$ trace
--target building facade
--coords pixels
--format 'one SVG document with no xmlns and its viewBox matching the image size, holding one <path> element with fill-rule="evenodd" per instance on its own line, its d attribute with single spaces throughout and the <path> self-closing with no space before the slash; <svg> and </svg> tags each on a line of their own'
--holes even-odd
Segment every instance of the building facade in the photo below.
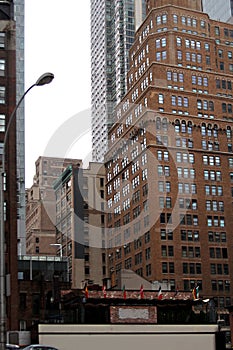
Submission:
<svg viewBox="0 0 233 350">
<path fill-rule="evenodd" d="M 79 159 L 66 159 L 51 157 L 40 156 L 35 163 L 36 171 L 31 188 L 26 190 L 26 254 L 55 255 L 59 251 L 62 256 L 62 252 L 59 246 L 56 245 L 56 231 L 55 227 L 56 203 L 55 195 L 53 187 L 53 184 L 69 164 L 77 164 L 81 165 L 82 161 Z M 24 255 L 23 251 L 19 251 L 19 255 Z"/>
<path fill-rule="evenodd" d="M 171 289 L 191 290 L 195 285 L 199 287 L 201 297 L 213 298 L 220 311 L 232 303 L 232 239 L 231 228 L 233 223 L 232 206 L 233 187 L 232 126 L 232 81 L 233 76 L 232 51 L 225 33 L 232 33 L 233 25 L 210 20 L 208 15 L 202 12 L 201 1 L 177 0 L 170 4 L 169 0 L 147 1 L 147 17 L 136 33 L 135 41 L 130 51 L 130 69 L 128 73 L 128 92 L 116 109 L 115 122 L 109 133 L 109 150 L 106 156 L 107 237 L 109 273 L 113 281 L 117 281 L 120 269 L 131 269 L 150 281 L 158 281 L 168 283 Z"/>
<path fill-rule="evenodd" d="M 220 1 L 216 0 L 202 0 L 203 7 L 203 11 L 209 15 L 211 19 L 224 22 L 231 22 L 232 24 L 233 6 L 233 2 L 230 0 L 224 0 Z"/>
<path fill-rule="evenodd" d="M 50 217 L 43 203 L 40 192 L 40 189 L 38 185 L 34 184 L 31 188 L 26 190 L 26 254 L 35 255 L 41 254 L 44 255 L 56 255 L 57 249 L 54 245 L 56 242 L 56 234 L 55 226 Z M 23 255 L 21 252 L 20 256 Z"/>
<path fill-rule="evenodd" d="M 55 323 L 64 322 L 61 313 L 61 291 L 71 288 L 68 279 L 68 263 L 67 258 L 62 258 L 55 256 L 40 256 L 21 255 L 18 260 L 18 270 L 19 296 L 20 302 L 17 314 L 19 321 L 19 331 L 30 331 L 30 338 L 28 343 L 19 344 L 23 346 L 39 342 L 38 337 L 38 324 L 46 322 Z"/>
<path fill-rule="evenodd" d="M 6 321 L 6 329 L 18 329 L 18 319 L 14 316 L 17 314 L 18 306 L 17 262 L 17 214 L 16 191 L 16 124 L 14 119 L 9 127 L 9 131 L 5 140 L 5 134 L 10 115 L 14 109 L 16 101 L 16 67 L 15 26 L 13 11 L 13 1 L 2 1 L 0 4 L 0 58 L 1 65 L 0 74 L 0 133 L 1 157 L 1 163 L 3 159 L 3 150 L 5 154 L 5 170 L 3 203 L 4 211 L 4 224 L 5 258 L 6 263 L 5 267 L 6 281 Z"/>
<path fill-rule="evenodd" d="M 107 140 L 108 130 L 113 122 L 112 118 L 115 105 L 120 101 L 126 92 L 127 86 L 126 74 L 128 70 L 128 52 L 134 40 L 135 29 L 139 26 L 145 16 L 145 0 L 126 0 L 122 1 L 116 0 L 93 0 L 91 3 L 91 71 L 92 75 L 91 86 L 92 132 L 93 161 L 103 161 L 107 146 Z"/>
<path fill-rule="evenodd" d="M 23 100 L 17 111 L 16 128 L 16 150 L 17 154 L 16 158 L 17 164 L 17 223 L 18 249 L 18 253 L 25 254 L 26 250 L 25 221 L 26 208 L 25 199 L 25 137 L 24 106 L 24 102 Z M 24 84 L 24 0 L 14 0 L 14 17 L 16 25 L 16 101 L 18 101 L 24 93 L 25 89 Z"/>
<path fill-rule="evenodd" d="M 104 164 L 91 162 L 88 169 L 82 169 L 81 167 L 73 165 L 68 166 L 57 180 L 54 185 L 56 197 L 56 242 L 62 246 L 63 256 L 67 256 L 69 260 L 69 272 L 72 288 L 83 288 L 85 284 L 97 284 L 102 285 L 104 279 L 107 275 L 106 267 L 107 261 L 105 251 L 105 221 L 104 209 L 105 183 L 105 169 Z"/>
</svg>

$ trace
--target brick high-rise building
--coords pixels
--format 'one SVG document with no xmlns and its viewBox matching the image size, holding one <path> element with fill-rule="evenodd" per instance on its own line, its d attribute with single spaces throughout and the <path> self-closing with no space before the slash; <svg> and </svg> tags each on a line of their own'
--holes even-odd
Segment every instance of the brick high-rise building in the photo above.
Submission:
<svg viewBox="0 0 233 350">
<path fill-rule="evenodd" d="M 233 25 L 210 20 L 208 15 L 202 12 L 201 1 L 183 0 L 147 1 L 148 10 L 146 18 L 136 33 L 135 41 L 130 51 L 130 68 L 128 74 L 128 92 L 116 109 L 115 123 L 109 132 L 109 150 L 106 156 L 107 185 L 107 226 L 109 269 L 113 281 L 117 281 L 119 271 L 124 268 L 132 269 L 150 281 L 169 282 L 171 289 L 190 290 L 197 284 L 203 297 L 214 298 L 216 305 L 221 308 L 232 303 L 233 221 L 232 205 L 233 201 L 233 163 L 232 144 L 233 112 L 232 94 L 233 78 L 233 41 L 225 37 L 226 32 L 230 33 L 233 29 Z"/>
<path fill-rule="evenodd" d="M 17 211 L 16 192 L 17 188 L 16 183 L 16 123 L 14 118 L 9 128 L 9 132 L 5 141 L 5 162 L 4 209 L 5 253 L 5 257 L 6 265 L 5 269 L 6 277 L 6 330 L 18 329 L 18 321 L 17 317 L 18 303 L 17 261 Z M 3 146 L 6 129 L 11 114 L 14 109 L 16 102 L 16 68 L 15 25 L 13 13 L 13 1 L 1 1 L 0 4 L 0 141 L 1 155 L 2 157 Z"/>
</svg>

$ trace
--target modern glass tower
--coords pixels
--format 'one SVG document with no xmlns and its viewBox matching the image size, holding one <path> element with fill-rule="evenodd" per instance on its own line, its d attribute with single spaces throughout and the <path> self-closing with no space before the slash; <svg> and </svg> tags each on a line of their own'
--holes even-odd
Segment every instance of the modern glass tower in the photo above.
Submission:
<svg viewBox="0 0 233 350">
<path fill-rule="evenodd" d="M 91 83 L 92 95 L 91 99 L 92 107 L 92 138 L 93 160 L 102 162 L 107 148 L 107 140 L 108 130 L 112 123 L 112 118 L 113 110 L 116 104 L 121 101 L 127 89 L 126 76 L 128 69 L 128 52 L 134 40 L 135 31 L 139 26 L 145 17 L 146 11 L 145 0 L 91 0 L 91 67 L 92 79 Z"/>
<path fill-rule="evenodd" d="M 231 22 L 232 24 L 233 8 L 233 1 L 231 0 L 220 0 L 222 1 L 216 0 L 202 0 L 203 8 L 203 12 L 208 13 L 211 19 L 212 19 L 224 22 Z"/>
</svg>

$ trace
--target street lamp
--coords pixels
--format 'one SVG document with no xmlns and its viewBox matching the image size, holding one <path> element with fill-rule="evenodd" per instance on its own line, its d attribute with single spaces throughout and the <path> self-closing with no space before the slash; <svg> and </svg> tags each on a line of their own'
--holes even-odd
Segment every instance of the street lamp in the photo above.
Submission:
<svg viewBox="0 0 233 350">
<path fill-rule="evenodd" d="M 4 188 L 5 166 L 5 150 L 6 142 L 11 124 L 13 119 L 16 117 L 16 113 L 21 103 L 24 99 L 27 93 L 35 86 L 41 86 L 49 83 L 53 80 L 54 76 L 52 73 L 45 73 L 39 77 L 37 81 L 27 89 L 19 100 L 11 114 L 5 131 L 4 140 L 2 150 L 2 162 L 0 170 L 0 208 L 1 212 L 0 217 L 0 350 L 5 350 L 6 338 L 6 310 L 5 287 L 5 280 L 6 276 L 5 269 L 5 238 L 4 215 Z"/>
<path fill-rule="evenodd" d="M 51 243 L 50 246 L 56 246 L 60 248 L 60 257 L 62 258 L 63 257 L 62 250 L 62 244 L 58 243 Z"/>
</svg>

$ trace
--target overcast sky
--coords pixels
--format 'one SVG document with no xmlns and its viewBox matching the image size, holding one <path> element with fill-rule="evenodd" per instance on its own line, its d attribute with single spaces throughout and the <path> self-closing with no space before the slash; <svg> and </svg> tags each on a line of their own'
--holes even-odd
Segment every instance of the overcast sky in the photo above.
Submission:
<svg viewBox="0 0 233 350">
<path fill-rule="evenodd" d="M 78 138 L 78 144 L 74 153 L 71 149 L 66 155 L 75 158 L 84 158 L 90 155 L 91 145 L 90 131 L 87 126 L 87 118 L 89 123 L 90 97 L 90 0 L 81 1 L 75 0 L 64 1 L 60 0 L 25 0 L 25 90 L 34 83 L 40 75 L 46 72 L 54 72 L 55 78 L 51 84 L 41 87 L 34 87 L 25 98 L 25 140 L 26 158 L 25 162 L 26 174 L 26 188 L 32 185 L 35 172 L 34 164 L 38 157 L 43 155 L 54 134 L 64 132 L 64 137 L 69 138 L 69 129 L 71 124 L 66 128 L 67 121 L 78 115 L 80 123 L 84 124 L 82 130 L 82 136 Z M 61 156 L 58 154 L 47 154 L 53 156 Z M 79 125 L 75 124 L 79 130 Z M 76 130 L 79 135 L 80 131 Z"/>
</svg>

